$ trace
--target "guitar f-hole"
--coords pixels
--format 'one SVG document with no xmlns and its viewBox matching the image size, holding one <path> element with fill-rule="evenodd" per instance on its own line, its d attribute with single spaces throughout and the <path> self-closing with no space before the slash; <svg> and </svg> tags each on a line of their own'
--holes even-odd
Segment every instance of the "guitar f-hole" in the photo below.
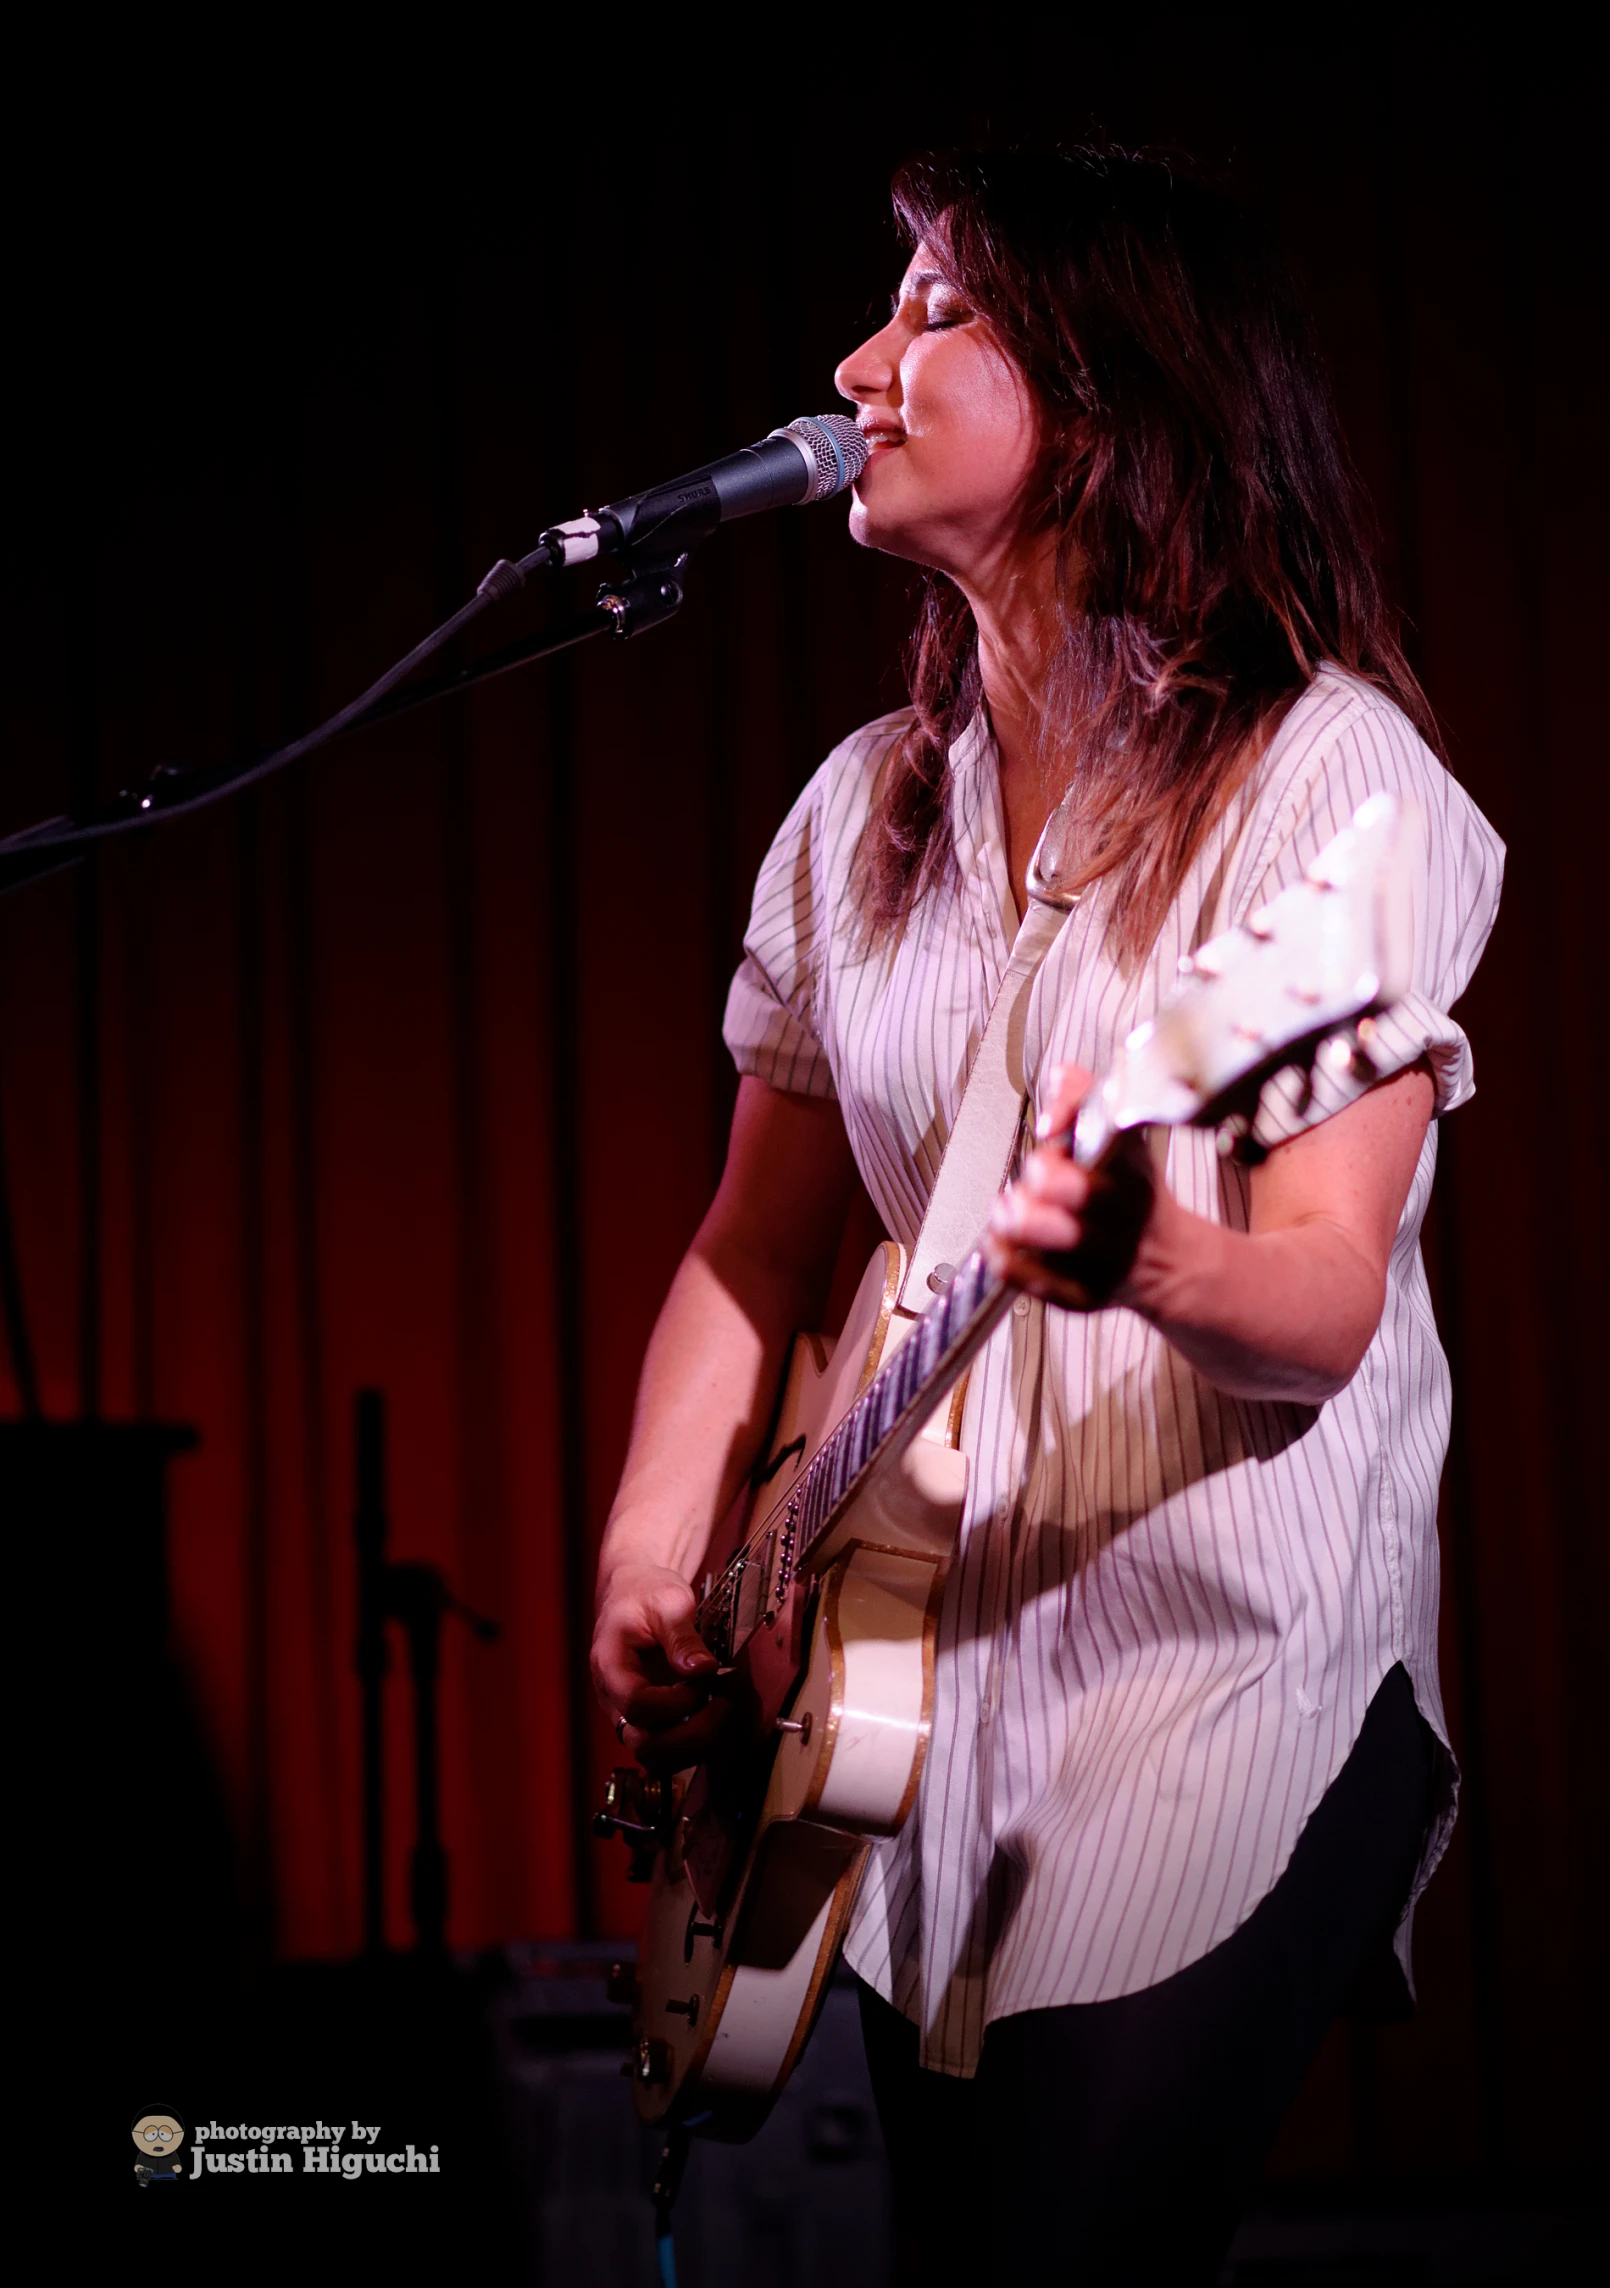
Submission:
<svg viewBox="0 0 1610 2288">
<path fill-rule="evenodd" d="M 805 1452 L 806 1436 L 802 1435 L 782 1448 L 756 1477 L 754 1482 L 757 1490 L 769 1483 L 792 1457 Z"/>
</svg>

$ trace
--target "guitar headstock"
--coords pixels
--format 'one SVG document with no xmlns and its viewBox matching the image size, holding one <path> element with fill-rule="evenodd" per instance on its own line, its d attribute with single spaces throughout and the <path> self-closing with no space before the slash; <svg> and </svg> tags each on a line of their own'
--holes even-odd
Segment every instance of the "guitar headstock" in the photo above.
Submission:
<svg viewBox="0 0 1610 2288">
<path fill-rule="evenodd" d="M 1181 962 L 1183 983 L 1149 1022 L 1137 1027 L 1078 1115 L 1075 1155 L 1089 1165 L 1118 1131 L 1146 1124 L 1217 1126 L 1234 1117 L 1249 1126 L 1262 1086 L 1275 1072 L 1329 1058 L 1345 1066 L 1367 1057 L 1367 1019 L 1406 992 L 1410 981 L 1411 923 L 1401 806 L 1392 795 L 1371 796 L 1315 860 L 1303 880 Z"/>
</svg>

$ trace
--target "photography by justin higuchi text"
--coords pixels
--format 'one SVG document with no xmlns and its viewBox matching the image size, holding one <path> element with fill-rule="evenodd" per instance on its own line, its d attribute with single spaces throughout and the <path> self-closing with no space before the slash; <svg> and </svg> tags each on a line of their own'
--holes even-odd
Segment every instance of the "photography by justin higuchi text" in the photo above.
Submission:
<svg viewBox="0 0 1610 2288">
<path fill-rule="evenodd" d="M 406 2144 L 399 2150 L 381 2146 L 381 2124 L 311 2122 L 302 2124 L 198 2124 L 187 2138 L 176 2114 L 145 2114 L 136 2118 L 133 2136 L 141 2158 L 135 2169 L 142 2190 L 156 2182 L 204 2182 L 210 2176 L 316 2175 L 356 2181 L 369 2176 L 440 2175 L 439 2146 Z M 180 2143 L 188 2145 L 184 2164 L 177 2159 Z"/>
</svg>

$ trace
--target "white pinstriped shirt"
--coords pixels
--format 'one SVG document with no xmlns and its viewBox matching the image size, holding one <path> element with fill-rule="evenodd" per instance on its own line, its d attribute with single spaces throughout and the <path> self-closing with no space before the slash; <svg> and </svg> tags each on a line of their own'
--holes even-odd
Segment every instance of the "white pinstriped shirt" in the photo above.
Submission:
<svg viewBox="0 0 1610 2288">
<path fill-rule="evenodd" d="M 1350 1385 L 1322 1407 L 1253 1403 L 1216 1392 L 1140 1317 L 1119 1307 L 1082 1317 L 1035 1304 L 1006 1319 L 971 1370 L 961 1439 L 971 1463 L 967 1505 L 940 1623 L 933 1730 L 917 1806 L 901 1835 L 874 1848 L 845 1949 L 853 1968 L 919 2026 L 926 2066 L 971 2075 L 987 2023 L 1016 2011 L 1123 1996 L 1171 1976 L 1231 1935 L 1270 1890 L 1358 1734 L 1369 1699 L 1395 1661 L 1405 1663 L 1422 1713 L 1447 1743 L 1437 1672 L 1437 1493 L 1449 1427 L 1449 1383 L 1418 1248 L 1437 1152 L 1432 1123 L 1398 1230 L 1380 1327 Z M 954 874 L 923 902 L 895 948 L 868 959 L 855 953 L 849 872 L 878 766 L 905 714 L 867 726 L 831 754 L 783 823 L 761 872 L 725 1031 L 738 1066 L 781 1089 L 838 1098 L 862 1176 L 891 1236 L 913 1242 L 1015 928 L 993 747 L 981 717 L 951 751 Z M 1099 1072 L 1175 981 L 1177 958 L 1291 884 L 1370 792 L 1398 792 L 1419 812 L 1414 991 L 1382 1025 L 1375 1061 L 1389 1072 L 1429 1055 L 1440 1115 L 1472 1094 L 1468 1042 L 1446 1013 L 1467 985 L 1497 912 L 1503 846 L 1395 707 L 1368 686 L 1325 668 L 1288 714 L 1259 769 L 1197 858 L 1147 964 L 1126 977 L 1108 954 L 1100 893 L 1077 906 L 1033 985 L 1024 1055 L 1031 1076 L 1071 1060 Z M 1248 1181 L 1200 1131 L 1170 1132 L 1166 1180 L 1196 1214 L 1245 1229 Z M 1325 1081 L 1305 1109 L 1294 1089 L 1267 1095 L 1259 1133 L 1271 1142 L 1335 1112 L 1357 1085 Z M 1429 1878 L 1453 1823 L 1452 1757 L 1414 1892 Z M 1408 1912 L 1397 1945 L 1408 1971 Z"/>
</svg>

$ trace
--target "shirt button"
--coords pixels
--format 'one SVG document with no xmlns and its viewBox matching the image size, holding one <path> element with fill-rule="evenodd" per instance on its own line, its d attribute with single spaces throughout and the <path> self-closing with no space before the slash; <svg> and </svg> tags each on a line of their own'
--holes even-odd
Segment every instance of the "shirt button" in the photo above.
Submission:
<svg viewBox="0 0 1610 2288">
<path fill-rule="evenodd" d="M 1027 1296 L 1020 1295 L 1013 1304 L 1014 1315 L 1020 1319 L 1028 1317 L 1030 1302 Z"/>
<path fill-rule="evenodd" d="M 979 1729 L 987 1728 L 992 1718 L 993 1712 L 992 1702 L 986 1699 L 980 1703 L 978 1719 Z"/>
</svg>

